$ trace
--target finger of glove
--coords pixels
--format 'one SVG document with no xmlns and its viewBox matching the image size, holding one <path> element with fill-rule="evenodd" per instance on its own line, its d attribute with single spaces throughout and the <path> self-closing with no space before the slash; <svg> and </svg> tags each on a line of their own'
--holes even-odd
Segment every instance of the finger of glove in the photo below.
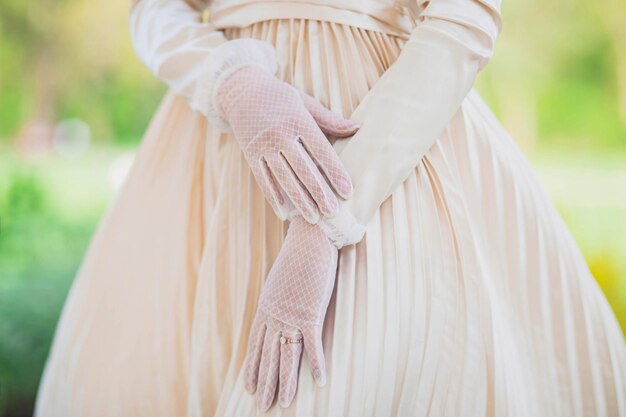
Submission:
<svg viewBox="0 0 626 417">
<path fill-rule="evenodd" d="M 265 197 L 272 207 L 276 214 L 281 220 L 285 220 L 287 215 L 287 209 L 283 195 L 270 170 L 265 159 L 260 158 L 257 163 L 250 164 L 251 169 L 258 185 Z"/>
<path fill-rule="evenodd" d="M 328 182 L 342 198 L 347 199 L 351 196 L 353 188 L 350 176 L 335 150 L 321 132 L 310 131 L 309 134 L 301 135 L 300 141 L 306 151 L 324 174 L 327 178 Z"/>
<path fill-rule="evenodd" d="M 309 223 L 315 224 L 319 220 L 319 210 L 312 198 L 307 192 L 302 184 L 294 173 L 284 157 L 280 153 L 268 157 L 267 162 L 270 170 L 279 185 L 295 207 Z"/>
<path fill-rule="evenodd" d="M 259 373 L 259 369 L 266 331 L 266 325 L 256 318 L 252 326 L 251 333 L 249 337 L 244 376 L 244 387 L 251 395 L 256 391 Z"/>
<path fill-rule="evenodd" d="M 307 94 L 300 91 L 301 96 L 303 103 L 322 131 L 327 135 L 341 138 L 353 135 L 358 130 L 359 125 L 353 121 L 345 118 L 338 114 L 330 110 L 323 105 L 315 98 Z"/>
<path fill-rule="evenodd" d="M 334 193 L 301 143 L 298 139 L 293 145 L 284 151 L 284 157 L 300 181 L 305 187 L 317 205 L 322 215 L 327 217 L 334 213 L 338 206 L 338 201 Z"/>
<path fill-rule="evenodd" d="M 263 346 L 263 350 L 260 364 L 256 398 L 258 408 L 263 412 L 268 410 L 272 404 L 275 395 L 279 374 L 280 349 L 279 332 L 267 330 Z"/>
<path fill-rule="evenodd" d="M 306 351 L 310 368 L 317 385 L 321 387 L 326 384 L 326 368 L 321 333 L 321 326 L 314 326 L 302 330 L 304 341 L 304 347 Z"/>
<path fill-rule="evenodd" d="M 288 407 L 292 402 L 296 392 L 298 383 L 299 366 L 303 348 L 301 343 L 286 343 L 280 345 L 280 364 L 279 387 L 279 396 L 278 400 L 281 407 Z M 294 336 L 288 336 L 293 339 L 301 339 L 303 335 L 299 334 Z"/>
</svg>

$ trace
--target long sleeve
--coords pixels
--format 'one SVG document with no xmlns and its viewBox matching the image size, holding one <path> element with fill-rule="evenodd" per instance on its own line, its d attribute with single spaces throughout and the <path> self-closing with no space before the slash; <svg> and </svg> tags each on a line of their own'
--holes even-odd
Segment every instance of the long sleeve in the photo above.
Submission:
<svg viewBox="0 0 626 417">
<path fill-rule="evenodd" d="M 387 70 L 358 106 L 351 119 L 361 124 L 360 130 L 348 141 L 335 145 L 341 159 L 351 176 L 354 188 L 352 199 L 344 202 L 336 219 L 326 219 L 324 226 L 336 235 L 338 229 L 342 245 L 358 242 L 364 234 L 364 227 L 385 199 L 402 183 L 441 134 L 470 90 L 478 73 L 491 58 L 495 41 L 501 30 L 500 0 L 432 0 L 419 2 L 418 23 L 395 63 Z"/>
<path fill-rule="evenodd" d="M 230 127 L 214 104 L 214 93 L 218 84 L 229 74 L 241 65 L 256 65 L 275 75 L 278 67 L 273 47 L 268 43 L 253 39 L 227 40 L 221 31 L 217 30 L 210 24 L 201 22 L 201 13 L 182 0 L 140 0 L 130 11 L 130 33 L 133 45 L 140 59 L 154 74 L 188 102 L 191 108 L 207 116 L 214 126 L 223 131 L 231 131 Z"/>
</svg>

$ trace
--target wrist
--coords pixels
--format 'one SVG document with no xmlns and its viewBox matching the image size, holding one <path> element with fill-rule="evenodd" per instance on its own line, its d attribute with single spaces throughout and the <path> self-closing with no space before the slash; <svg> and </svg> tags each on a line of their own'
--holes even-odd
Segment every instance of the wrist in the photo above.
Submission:
<svg viewBox="0 0 626 417">
<path fill-rule="evenodd" d="M 222 84 L 236 72 L 245 67 L 254 67 L 274 76 L 278 72 L 278 67 L 274 47 L 266 42 L 251 38 L 229 40 L 215 48 L 207 62 L 205 78 L 201 95 L 205 101 L 205 114 L 212 126 L 223 132 L 232 133 L 232 129 L 224 113 L 219 104 L 218 93 Z"/>
<path fill-rule="evenodd" d="M 366 225 L 360 223 L 348 209 L 347 206 L 340 204 L 332 215 L 327 217 L 322 217 L 316 224 L 323 232 L 331 243 L 338 249 L 349 245 L 358 243 L 364 236 L 367 228 Z M 291 221 L 301 215 L 294 207 L 287 213 L 287 219 Z"/>
<path fill-rule="evenodd" d="M 252 95 L 259 84 L 264 84 L 269 77 L 276 78 L 268 69 L 254 62 L 243 62 L 232 65 L 221 73 L 216 81 L 212 94 L 212 104 L 223 119 L 227 121 L 234 117 L 241 111 L 241 102 L 245 100 L 247 96 Z M 240 113 L 238 117 L 243 117 Z"/>
<path fill-rule="evenodd" d="M 339 206 L 331 216 L 322 218 L 317 224 L 324 232 L 333 245 L 339 249 L 345 246 L 358 243 L 364 237 L 367 227 L 359 222 L 349 210 L 344 205 L 340 204 Z"/>
</svg>

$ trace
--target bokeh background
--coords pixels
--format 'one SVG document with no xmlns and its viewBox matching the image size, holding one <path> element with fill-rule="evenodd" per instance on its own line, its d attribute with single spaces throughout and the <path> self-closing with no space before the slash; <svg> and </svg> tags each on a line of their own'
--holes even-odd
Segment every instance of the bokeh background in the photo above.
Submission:
<svg viewBox="0 0 626 417">
<path fill-rule="evenodd" d="M 62 304 L 96 225 L 125 177 L 142 134 L 166 89 L 151 76 L 134 55 L 127 30 L 128 2 L 103 0 L 0 0 L 0 416 L 31 416 L 37 386 Z M 626 3 L 613 0 L 541 0 L 504 0 L 503 9 L 505 26 L 492 62 L 480 76 L 477 87 L 528 156 L 583 251 L 593 273 L 621 322 L 626 329 L 626 23 Z"/>
</svg>

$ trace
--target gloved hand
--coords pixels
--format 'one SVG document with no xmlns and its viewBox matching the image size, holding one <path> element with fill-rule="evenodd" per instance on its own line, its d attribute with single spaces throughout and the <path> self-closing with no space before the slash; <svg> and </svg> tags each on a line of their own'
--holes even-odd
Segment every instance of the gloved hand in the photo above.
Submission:
<svg viewBox="0 0 626 417">
<path fill-rule="evenodd" d="M 306 350 L 311 370 L 318 385 L 323 386 L 326 381 L 326 370 L 321 336 L 324 319 L 335 281 L 338 251 L 329 241 L 322 230 L 296 216 L 290 225 L 281 250 L 268 276 L 259 299 L 258 308 L 251 330 L 244 372 L 244 384 L 247 391 L 257 395 L 257 406 L 265 412 L 272 404 L 278 383 L 279 389 L 278 403 L 285 408 L 292 402 L 297 388 L 299 365 L 303 348 Z"/>
<path fill-rule="evenodd" d="M 350 196 L 352 189 L 350 177 L 342 165 L 335 151 L 324 134 L 336 137 L 346 137 L 355 133 L 358 127 L 355 123 L 330 111 L 309 95 L 305 94 L 266 71 L 255 66 L 242 66 L 223 78 L 216 91 L 215 102 L 218 110 L 224 115 L 241 147 L 258 184 L 280 218 L 284 220 L 293 209 L 311 223 L 316 223 L 321 216 L 330 216 L 339 205 L 334 191 L 345 199 Z"/>
<path fill-rule="evenodd" d="M 135 5 L 130 14 L 130 34 L 138 56 L 152 72 L 188 103 L 190 107 L 206 116 L 212 127 L 224 132 L 234 133 L 248 160 L 259 185 L 281 219 L 286 219 L 290 212 L 301 213 L 309 222 L 316 222 L 321 214 L 327 216 L 337 208 L 338 201 L 331 187 L 342 197 L 348 198 L 352 189 L 350 178 L 323 133 L 339 137 L 352 135 L 356 130 L 355 124 L 329 111 L 316 100 L 281 81 L 275 76 L 278 70 L 274 47 L 269 43 L 251 38 L 227 40 L 222 32 L 201 21 L 201 13 L 191 7 L 183 0 L 142 0 Z"/>
</svg>

